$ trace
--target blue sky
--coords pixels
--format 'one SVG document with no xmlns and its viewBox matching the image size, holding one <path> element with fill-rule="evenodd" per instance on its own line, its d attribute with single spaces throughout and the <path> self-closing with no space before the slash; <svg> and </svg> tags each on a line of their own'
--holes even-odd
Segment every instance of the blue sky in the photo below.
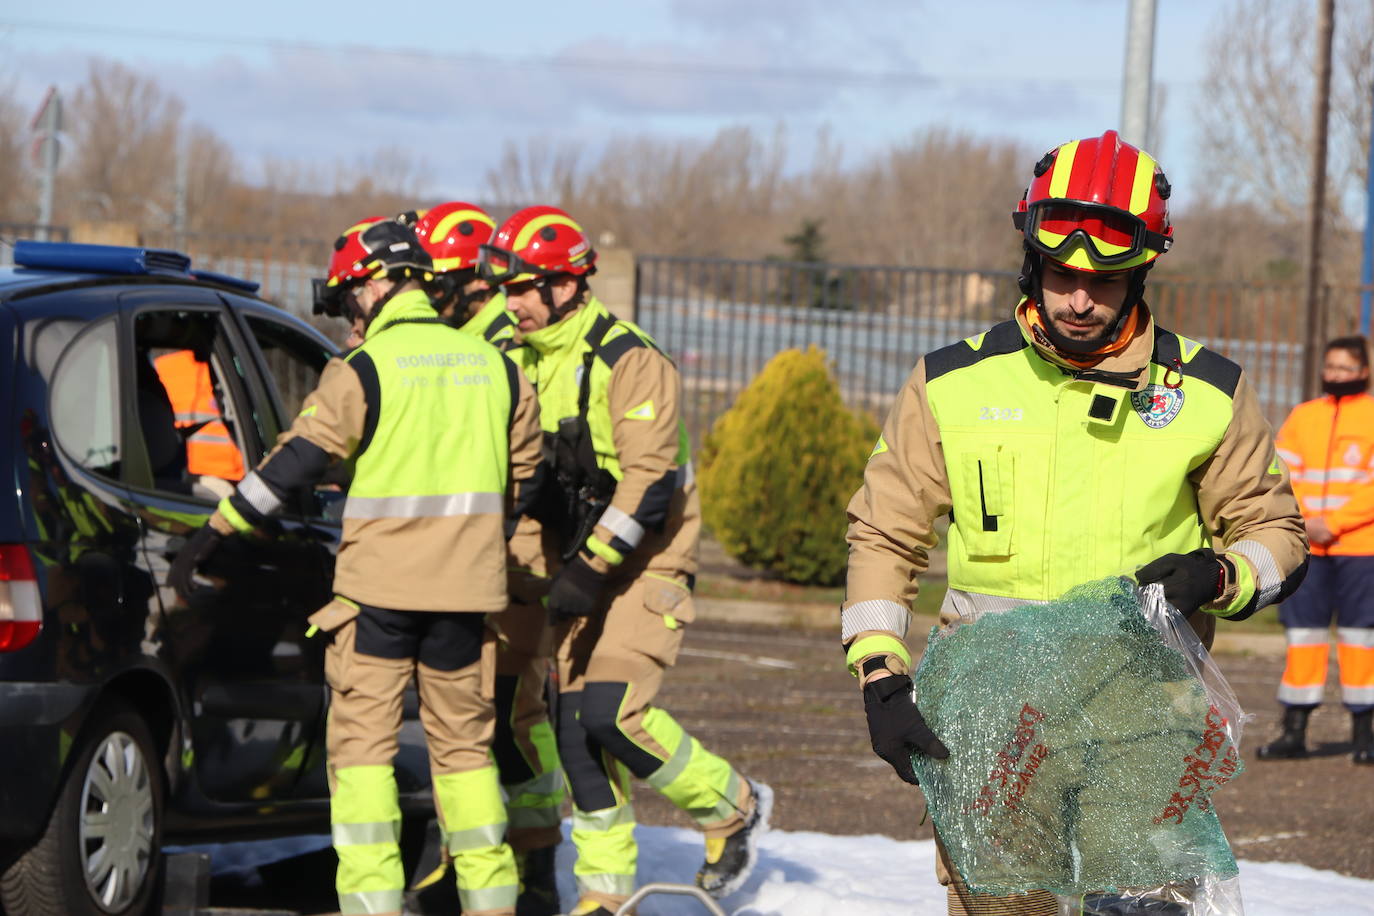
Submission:
<svg viewBox="0 0 1374 916">
<path fill-rule="evenodd" d="M 840 141 L 847 164 L 934 127 L 1020 140 L 1037 151 L 1118 125 L 1128 0 L 971 0 L 964 2 L 921 0 L 649 0 L 581 3 L 497 2 L 431 4 L 239 2 L 231 4 L 52 0 L 0 13 L 0 85 L 10 84 L 24 109 L 35 107 L 49 83 L 71 91 L 86 77 L 85 59 L 98 55 L 122 61 L 181 97 L 191 118 L 229 140 L 251 178 L 267 157 L 289 160 L 329 182 L 340 162 L 349 167 L 384 145 L 403 146 L 424 162 L 435 196 L 478 195 L 506 140 L 579 146 L 590 159 L 609 136 L 647 134 L 705 140 L 723 126 L 748 124 L 765 136 L 784 130 L 793 168 L 804 169 L 821 128 Z M 1197 166 L 1195 131 L 1205 37 L 1220 3 L 1159 0 L 1154 74 L 1166 95 L 1159 135 L 1152 145 L 1186 207 Z"/>
</svg>

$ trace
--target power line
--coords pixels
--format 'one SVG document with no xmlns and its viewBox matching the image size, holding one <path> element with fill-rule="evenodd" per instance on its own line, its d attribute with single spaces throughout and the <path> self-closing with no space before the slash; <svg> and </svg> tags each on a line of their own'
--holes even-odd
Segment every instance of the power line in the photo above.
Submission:
<svg viewBox="0 0 1374 916">
<path fill-rule="evenodd" d="M 749 67 L 697 62 L 676 62 L 572 56 L 532 59 L 437 51 L 425 48 L 388 48 L 354 43 L 332 44 L 293 39 L 210 34 L 109 25 L 48 22 L 33 20 L 0 19 L 0 28 L 146 40 L 273 50 L 325 55 L 356 54 L 469 65 L 485 69 L 535 66 L 555 70 L 784 82 L 821 82 L 858 86 L 881 86 L 911 89 L 936 89 L 953 84 L 1007 84 L 1008 76 L 965 74 L 942 74 L 937 77 L 914 69 L 863 70 L 837 67 Z M 1035 85 L 1092 88 L 1120 87 L 1119 79 L 1039 78 L 1029 81 Z"/>
</svg>

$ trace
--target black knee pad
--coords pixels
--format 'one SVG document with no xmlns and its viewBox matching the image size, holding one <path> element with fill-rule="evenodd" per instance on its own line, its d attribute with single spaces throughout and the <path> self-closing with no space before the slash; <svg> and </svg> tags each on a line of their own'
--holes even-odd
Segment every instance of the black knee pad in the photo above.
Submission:
<svg viewBox="0 0 1374 916">
<path fill-rule="evenodd" d="M 620 682 L 595 682 L 587 684 L 583 691 L 581 721 L 588 734 L 613 756 L 627 766 L 636 777 L 645 778 L 656 770 L 665 762 L 644 750 L 620 729 L 618 718 L 621 706 L 629 689 L 629 684 Z"/>
<path fill-rule="evenodd" d="M 600 746 L 587 732 L 579 720 L 579 712 L 583 696 L 582 691 L 559 694 L 557 707 L 556 738 L 561 760 L 576 807 L 583 811 L 599 811 L 616 805 L 615 793 L 600 760 Z"/>
<path fill-rule="evenodd" d="M 515 740 L 513 725 L 514 702 L 519 683 L 519 675 L 498 675 L 495 679 L 495 697 L 496 719 L 492 750 L 498 770 L 500 782 L 504 785 L 516 784 L 532 779 L 535 774 Z"/>
</svg>

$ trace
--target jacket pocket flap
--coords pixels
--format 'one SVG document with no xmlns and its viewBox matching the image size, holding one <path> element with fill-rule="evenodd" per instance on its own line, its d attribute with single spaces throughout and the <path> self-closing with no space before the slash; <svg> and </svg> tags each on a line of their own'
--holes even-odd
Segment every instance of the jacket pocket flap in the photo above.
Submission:
<svg viewBox="0 0 1374 916">
<path fill-rule="evenodd" d="M 331 632 L 343 626 L 358 616 L 360 610 L 357 605 L 335 598 L 322 608 L 311 615 L 308 619 L 309 624 L 321 631 Z"/>
</svg>

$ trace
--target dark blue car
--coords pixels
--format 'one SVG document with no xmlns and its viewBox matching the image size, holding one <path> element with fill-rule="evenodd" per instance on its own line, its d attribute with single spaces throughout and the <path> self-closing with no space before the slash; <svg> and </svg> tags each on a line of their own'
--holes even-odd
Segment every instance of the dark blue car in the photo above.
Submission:
<svg viewBox="0 0 1374 916">
<path fill-rule="evenodd" d="M 328 601 L 345 476 L 299 494 L 270 532 L 228 540 L 204 571 L 205 583 L 187 604 L 164 585 L 170 561 L 233 481 L 197 466 L 191 439 L 221 442 L 251 469 L 290 423 L 336 347 L 312 327 L 256 297 L 256 284 L 192 270 L 189 259 L 174 252 L 24 241 L 15 245 L 14 267 L 0 269 L 0 479 L 0 782 L 0 900 L 8 916 L 116 916 L 151 911 L 162 883 L 162 845 L 328 832 L 328 791 L 323 763 L 326 700 L 320 638 L 307 638 L 306 616 Z M 428 766 L 411 702 L 396 771 L 408 811 L 429 815 Z M 198 417 L 174 400 L 162 357 L 193 360 L 205 385 Z"/>
</svg>

